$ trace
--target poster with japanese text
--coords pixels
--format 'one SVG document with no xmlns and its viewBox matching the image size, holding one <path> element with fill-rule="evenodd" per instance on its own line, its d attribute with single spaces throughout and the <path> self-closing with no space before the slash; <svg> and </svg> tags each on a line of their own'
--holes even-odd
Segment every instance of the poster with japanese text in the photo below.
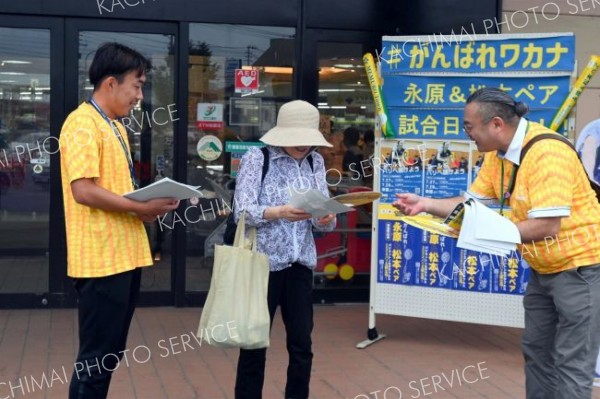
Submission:
<svg viewBox="0 0 600 399">
<path fill-rule="evenodd" d="M 384 37 L 382 45 L 381 70 L 383 81 L 382 92 L 388 107 L 388 116 L 394 129 L 395 137 L 408 139 L 425 138 L 448 140 L 468 138 L 462 129 L 462 114 L 466 101 L 470 94 L 483 87 L 496 87 L 505 91 L 517 101 L 521 101 L 529 105 L 530 112 L 526 117 L 533 121 L 548 124 L 568 94 L 570 86 L 570 76 L 574 68 L 575 36 L 566 33 L 527 38 L 476 37 L 460 36 L 443 43 L 429 43 L 411 38 Z"/>
<path fill-rule="evenodd" d="M 520 295 L 524 294 L 529 275 L 529 265 L 518 255 L 502 257 L 456 248 L 456 239 L 426 227 L 426 223 L 420 226 L 411 225 L 391 205 L 397 193 L 411 193 L 434 198 L 461 196 L 477 177 L 484 158 L 463 130 L 463 112 L 468 97 L 482 87 L 498 87 L 516 100 L 528 104 L 530 111 L 525 118 L 548 125 L 569 93 L 572 75 L 575 65 L 575 37 L 570 33 L 555 34 L 474 36 L 453 36 L 446 41 L 435 43 L 428 42 L 426 37 L 384 37 L 379 58 L 383 97 L 387 106 L 387 115 L 393 129 L 393 136 L 380 140 L 379 188 L 382 194 L 378 210 L 378 282 L 473 292 Z"/>
</svg>

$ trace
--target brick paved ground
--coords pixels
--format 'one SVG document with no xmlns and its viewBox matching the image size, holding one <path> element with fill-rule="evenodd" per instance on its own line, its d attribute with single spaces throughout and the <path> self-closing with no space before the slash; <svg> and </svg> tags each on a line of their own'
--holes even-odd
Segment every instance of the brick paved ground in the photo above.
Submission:
<svg viewBox="0 0 600 399">
<path fill-rule="evenodd" d="M 355 349 L 355 344 L 366 338 L 367 304 L 336 306 L 316 306 L 315 312 L 314 352 L 315 356 L 311 386 L 311 398 L 325 399 L 346 398 L 350 399 L 447 398 L 524 398 L 523 363 L 519 347 L 520 330 L 516 329 L 378 315 L 377 327 L 387 338 L 363 350 Z M 132 351 L 137 347 L 135 360 L 129 353 L 129 368 L 123 362 L 115 373 L 109 398 L 172 399 L 204 398 L 219 399 L 232 397 L 237 351 L 216 349 L 205 345 L 201 347 L 189 336 L 196 331 L 200 313 L 198 308 L 142 308 L 137 310 L 131 331 L 128 347 Z M 0 314 L 0 398 L 65 398 L 76 348 L 76 312 L 72 310 L 2 310 Z M 268 354 L 264 399 L 283 398 L 287 360 L 282 323 L 279 317 L 274 326 L 271 349 Z M 600 398 L 600 390 L 596 389 L 594 398 Z M 43 373 L 47 375 L 47 383 L 42 382 Z"/>
</svg>

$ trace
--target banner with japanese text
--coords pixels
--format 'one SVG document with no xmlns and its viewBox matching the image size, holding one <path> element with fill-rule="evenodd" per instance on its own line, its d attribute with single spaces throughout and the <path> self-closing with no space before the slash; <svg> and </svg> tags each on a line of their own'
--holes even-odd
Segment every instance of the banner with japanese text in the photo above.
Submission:
<svg viewBox="0 0 600 399">
<path fill-rule="evenodd" d="M 535 34 L 437 37 L 441 40 L 433 43 L 429 37 L 384 37 L 380 54 L 381 92 L 387 106 L 387 116 L 393 129 L 393 135 L 380 140 L 378 187 L 382 194 L 378 207 L 377 234 L 377 283 L 407 285 L 465 291 L 523 295 L 527 284 L 530 268 L 518 253 L 503 257 L 461 249 L 456 246 L 456 238 L 445 234 L 439 227 L 439 219 L 423 216 L 405 218 L 391 205 L 397 193 L 412 193 L 434 198 L 462 196 L 475 179 L 483 161 L 483 156 L 463 130 L 463 113 L 467 98 L 479 88 L 498 87 L 516 100 L 526 103 L 530 110 L 527 119 L 548 125 L 569 93 L 572 75 L 575 65 L 575 37 L 571 33 Z"/>
<path fill-rule="evenodd" d="M 484 87 L 496 87 L 505 91 L 516 100 L 526 103 L 529 107 L 528 119 L 548 125 L 567 96 L 570 88 L 570 77 L 574 69 L 575 37 L 571 34 L 542 34 L 529 37 L 511 38 L 506 35 L 487 36 L 480 38 L 474 35 L 455 36 L 435 43 L 423 41 L 421 37 L 384 37 L 381 56 L 382 94 L 388 106 L 388 115 L 396 138 L 468 139 L 462 130 L 462 115 L 466 100 L 475 91 Z"/>
<path fill-rule="evenodd" d="M 378 283 L 416 286 L 475 292 L 524 295 L 529 275 L 529 265 L 517 252 L 505 257 L 461 249 L 456 246 L 457 239 L 436 230 L 434 220 L 427 216 L 405 217 L 399 218 L 394 208 L 389 205 L 381 205 L 378 226 L 379 238 L 377 247 Z"/>
<path fill-rule="evenodd" d="M 416 72 L 445 72 L 474 73 L 507 71 L 514 72 L 535 72 L 546 71 L 571 73 L 575 62 L 575 36 L 571 33 L 553 33 L 547 34 L 502 35 L 458 35 L 433 37 L 419 36 L 390 37 L 385 35 L 382 40 L 381 65 L 381 75 L 385 77 L 392 74 Z"/>
</svg>

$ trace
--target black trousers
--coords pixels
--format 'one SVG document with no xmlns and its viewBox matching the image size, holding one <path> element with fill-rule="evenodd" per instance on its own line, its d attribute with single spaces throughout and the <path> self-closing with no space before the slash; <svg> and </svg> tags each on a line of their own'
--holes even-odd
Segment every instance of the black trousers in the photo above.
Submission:
<svg viewBox="0 0 600 399">
<path fill-rule="evenodd" d="M 107 397 L 113 369 L 118 367 L 126 346 L 128 332 L 140 291 L 141 269 L 137 268 L 131 271 L 100 278 L 82 278 L 74 279 L 75 288 L 78 294 L 79 349 L 69 389 L 69 399 L 103 399 Z"/>
<path fill-rule="evenodd" d="M 309 385 L 313 358 L 311 334 L 313 327 L 312 283 L 312 271 L 299 263 L 294 263 L 292 266 L 281 271 L 271 272 L 269 277 L 268 300 L 269 310 L 272 324 L 277 307 L 281 306 L 281 312 L 286 331 L 287 350 L 289 355 L 285 393 L 285 399 L 308 399 Z M 262 399 L 262 394 L 266 356 L 266 349 L 248 350 L 241 349 L 238 361 L 235 394 L 235 399 Z"/>
</svg>

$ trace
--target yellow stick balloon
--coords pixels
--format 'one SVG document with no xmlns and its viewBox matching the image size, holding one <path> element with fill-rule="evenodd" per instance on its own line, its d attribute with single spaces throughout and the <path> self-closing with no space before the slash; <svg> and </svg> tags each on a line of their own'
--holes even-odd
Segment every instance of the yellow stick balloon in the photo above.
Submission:
<svg viewBox="0 0 600 399">
<path fill-rule="evenodd" d="M 569 113 L 575 105 L 580 95 L 591 80 L 598 69 L 600 65 L 600 56 L 592 55 L 588 63 L 576 81 L 573 88 L 555 115 L 549 127 L 553 130 L 557 130 L 564 121 Z"/>
<path fill-rule="evenodd" d="M 394 137 L 394 131 L 390 121 L 387 115 L 386 108 L 384 100 L 379 83 L 379 81 L 373 56 L 369 53 L 366 53 L 363 57 L 363 62 L 365 66 L 365 69 L 376 108 L 376 113 L 379 119 L 382 133 L 384 137 Z"/>
</svg>

